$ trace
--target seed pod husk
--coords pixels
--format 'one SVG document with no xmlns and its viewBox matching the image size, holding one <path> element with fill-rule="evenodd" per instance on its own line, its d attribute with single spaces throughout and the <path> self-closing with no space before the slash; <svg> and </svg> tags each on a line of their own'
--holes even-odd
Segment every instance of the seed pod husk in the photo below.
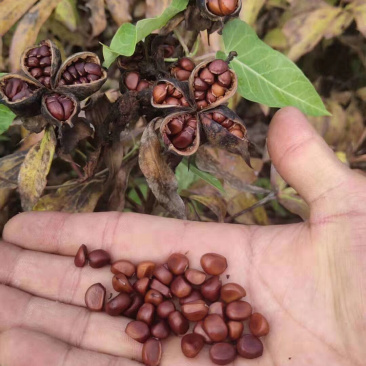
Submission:
<svg viewBox="0 0 366 366">
<path fill-rule="evenodd" d="M 213 21 L 217 21 L 221 20 L 227 16 L 227 15 L 220 16 L 215 14 L 211 11 L 209 9 L 207 5 L 207 0 L 197 0 L 196 2 L 197 6 L 200 10 L 202 16 L 209 19 Z M 236 10 L 230 14 L 227 17 L 233 17 L 238 16 L 241 10 L 242 6 L 242 0 L 238 0 L 238 2 Z"/>
<path fill-rule="evenodd" d="M 216 94 L 217 98 L 215 102 L 210 102 L 207 106 L 201 109 L 206 110 L 215 108 L 225 103 L 234 95 L 236 91 L 238 86 L 238 82 L 237 77 L 234 71 L 230 69 L 226 70 L 230 73 L 231 77 L 231 85 L 228 87 L 221 87 L 225 89 L 225 94 L 223 95 Z M 212 62 L 216 60 L 215 58 L 211 58 L 196 66 L 196 67 L 192 72 L 188 82 L 189 86 L 190 96 L 193 101 L 195 100 L 195 92 L 200 90 L 195 89 L 195 77 L 199 75 L 201 71 L 209 66 Z M 217 80 L 219 77 L 219 75 L 215 74 L 215 81 L 213 85 L 207 84 L 208 87 L 207 92 L 211 91 L 214 85 L 219 87 Z"/>
<path fill-rule="evenodd" d="M 21 57 L 21 68 L 26 75 L 33 80 L 51 89 L 53 89 L 55 85 L 55 76 L 61 64 L 61 57 L 60 52 L 54 43 L 50 40 L 44 40 L 38 45 L 27 48 L 23 53 Z M 31 72 L 32 69 L 36 69 L 38 67 L 28 67 L 28 61 L 30 57 L 34 57 L 38 58 L 38 63 L 45 58 L 50 57 L 49 68 L 46 74 L 43 74 L 44 72 L 45 66 L 41 67 L 43 73 L 38 77 L 34 77 L 35 74 Z M 48 57 L 48 53 L 45 54 L 41 51 L 36 52 L 36 50 L 42 48 L 42 46 L 48 46 L 50 53 Z M 44 77 L 49 77 L 49 84 L 39 79 L 43 76 Z M 32 50 L 34 55 L 37 52 L 38 56 L 32 56 Z"/>
<path fill-rule="evenodd" d="M 216 146 L 235 154 L 240 155 L 250 167 L 250 155 L 248 149 L 249 145 L 249 141 L 247 137 L 247 130 L 242 120 L 231 110 L 225 106 L 220 106 L 220 107 L 206 111 L 199 112 L 199 118 L 208 141 L 211 145 Z M 209 117 L 217 112 L 223 115 L 232 122 L 241 133 L 243 137 L 239 138 L 222 125 Z"/>
<path fill-rule="evenodd" d="M 23 76 L 15 74 L 7 74 L 0 78 L 0 103 L 5 105 L 17 115 L 21 117 L 32 117 L 40 114 L 41 109 L 40 106 L 40 102 L 45 90 L 41 84 Z M 21 98 L 14 101 L 11 100 L 18 96 Z M 29 92 L 23 93 L 26 88 Z M 14 86 L 10 87 L 10 81 Z M 23 86 L 25 82 L 27 86 Z M 11 82 L 13 78 L 14 82 Z M 8 89 L 14 89 L 9 91 Z"/>
<path fill-rule="evenodd" d="M 135 71 L 139 70 L 139 62 L 144 59 L 144 43 L 141 41 L 137 43 L 135 51 L 133 55 L 131 56 L 119 56 L 117 59 L 117 66 L 121 72 L 128 71 Z"/>
<path fill-rule="evenodd" d="M 45 117 L 50 123 L 59 127 L 66 123 L 71 127 L 73 127 L 72 120 L 79 114 L 80 108 L 78 101 L 73 94 L 67 93 L 62 94 L 56 93 L 49 93 L 44 95 L 42 99 L 42 104 L 41 109 L 42 113 Z M 56 107 L 60 110 L 54 109 L 51 114 L 51 101 L 48 104 L 49 98 L 53 98 L 57 99 L 52 104 L 56 103 Z M 60 100 L 68 102 L 68 104 L 63 104 Z M 58 117 L 56 116 L 59 111 L 60 116 Z M 69 102 L 70 100 L 73 104 L 73 107 Z"/>
<path fill-rule="evenodd" d="M 162 122 L 160 126 L 160 132 L 164 143 L 167 147 L 168 151 L 172 152 L 177 155 L 184 156 L 189 156 L 193 154 L 197 151 L 200 144 L 200 127 L 198 118 L 196 114 L 186 113 L 180 111 L 175 113 L 169 114 Z M 182 145 L 184 147 L 179 148 L 177 141 L 175 138 L 177 136 L 181 133 L 188 124 L 189 118 L 192 120 L 196 118 L 197 125 L 196 123 L 195 134 L 192 138 L 192 142 L 188 146 Z M 169 124 L 174 120 L 181 120 L 184 119 L 183 128 L 176 134 L 171 134 Z M 193 131 L 187 127 L 188 133 L 189 134 Z M 186 137 L 182 135 L 182 138 L 186 138 Z M 191 137 L 187 136 L 189 138 Z"/>
<path fill-rule="evenodd" d="M 79 100 L 83 100 L 100 89 L 107 79 L 107 72 L 102 67 L 99 59 L 97 55 L 91 52 L 80 52 L 69 57 L 61 66 L 55 78 L 55 91 L 61 94 L 70 93 L 74 94 Z M 96 73 L 93 71 L 85 72 L 85 65 L 82 70 L 70 71 L 70 67 L 80 63 L 95 64 L 99 66 Z M 66 78 L 70 78 L 70 84 L 66 84 L 62 85 L 63 83 L 62 79 Z M 99 78 L 95 80 L 87 79 L 91 74 Z M 83 78 L 83 81 L 79 81 Z"/>
</svg>

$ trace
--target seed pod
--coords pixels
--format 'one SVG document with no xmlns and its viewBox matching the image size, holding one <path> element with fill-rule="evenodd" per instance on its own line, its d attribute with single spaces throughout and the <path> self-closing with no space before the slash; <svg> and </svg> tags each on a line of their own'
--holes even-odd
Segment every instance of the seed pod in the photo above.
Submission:
<svg viewBox="0 0 366 366">
<path fill-rule="evenodd" d="M 79 100 L 83 100 L 100 89 L 107 79 L 107 72 L 101 66 L 100 60 L 97 55 L 91 52 L 80 52 L 69 57 L 60 67 L 55 79 L 56 91 L 62 93 L 73 93 Z M 72 76 L 72 80 L 70 80 L 70 75 Z"/>
<path fill-rule="evenodd" d="M 61 64 L 61 57 L 60 52 L 54 43 L 49 40 L 44 40 L 39 45 L 28 48 L 24 51 L 21 57 L 21 68 L 26 75 L 50 89 L 53 89 L 55 85 L 54 80 L 56 74 Z"/>
<path fill-rule="evenodd" d="M 126 56 L 119 56 L 117 59 L 117 66 L 120 70 L 122 72 L 127 71 L 125 70 L 131 71 L 135 71 L 139 70 L 139 64 L 144 58 L 144 45 L 142 41 L 140 41 L 136 46 L 136 47 L 135 51 L 133 55 L 128 57 Z"/>
<path fill-rule="evenodd" d="M 32 117 L 40 114 L 41 109 L 40 102 L 45 90 L 40 84 L 35 82 L 32 80 L 17 74 L 7 74 L 0 78 L 0 103 L 5 105 L 17 115 L 21 117 Z"/>
<path fill-rule="evenodd" d="M 140 92 L 144 90 L 150 88 L 151 84 L 148 80 L 142 79 L 140 73 L 139 73 L 135 71 L 130 71 L 132 72 L 126 72 L 122 74 L 120 81 L 120 89 L 122 93 L 128 92 L 129 91 L 133 91 Z"/>
<path fill-rule="evenodd" d="M 202 16 L 209 19 L 213 21 L 218 21 L 227 16 L 233 17 L 238 15 L 240 13 L 242 5 L 242 0 L 197 0 L 197 6 L 199 7 Z"/>
<path fill-rule="evenodd" d="M 177 155 L 184 156 L 188 156 L 194 154 L 198 149 L 200 142 L 200 131 L 198 123 L 192 122 L 197 120 L 195 114 L 177 112 L 168 115 L 162 122 L 160 126 L 160 132 L 164 142 L 168 149 Z M 179 126 L 181 123 L 181 129 Z M 172 131 L 170 128 L 171 125 Z"/>
</svg>

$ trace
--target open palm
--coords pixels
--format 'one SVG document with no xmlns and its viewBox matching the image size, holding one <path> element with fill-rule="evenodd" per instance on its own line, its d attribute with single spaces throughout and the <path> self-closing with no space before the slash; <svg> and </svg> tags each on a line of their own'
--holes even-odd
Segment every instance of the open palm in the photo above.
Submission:
<svg viewBox="0 0 366 366">
<path fill-rule="evenodd" d="M 341 164 L 326 145 L 297 110 L 288 108 L 278 112 L 271 125 L 268 143 L 273 162 L 282 177 L 301 194 L 311 207 L 311 216 L 308 222 L 291 225 L 265 227 L 199 223 L 132 214 L 108 213 L 77 214 L 49 213 L 33 213 L 21 214 L 10 221 L 4 230 L 4 241 L 0 246 L 0 366 L 35 365 L 39 366 L 110 365 L 138 365 L 141 358 L 141 345 L 127 337 L 123 332 L 128 319 L 111 317 L 103 313 L 92 313 L 85 309 L 84 296 L 86 289 L 95 282 L 101 282 L 107 289 L 107 294 L 112 293 L 110 269 L 75 268 L 72 257 L 83 242 L 90 249 L 103 248 L 110 252 L 113 260 L 125 258 L 135 262 L 151 259 L 162 263 L 173 251 L 188 253 L 192 268 L 199 268 L 199 257 L 206 252 L 217 252 L 228 258 L 230 281 L 241 283 L 247 290 L 247 298 L 256 311 L 262 312 L 270 322 L 271 332 L 264 340 L 265 351 L 263 357 L 250 361 L 238 357 L 234 365 L 280 366 L 287 365 L 303 366 L 314 365 L 366 365 L 366 179 Z M 211 365 L 206 348 L 196 359 L 187 359 L 181 354 L 179 337 L 172 337 L 163 343 L 164 354 L 161 365 Z"/>
</svg>

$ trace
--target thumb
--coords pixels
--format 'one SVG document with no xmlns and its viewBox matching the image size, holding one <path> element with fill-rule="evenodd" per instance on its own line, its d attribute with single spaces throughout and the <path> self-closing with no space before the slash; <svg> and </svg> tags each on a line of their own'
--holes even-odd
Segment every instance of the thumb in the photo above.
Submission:
<svg viewBox="0 0 366 366">
<path fill-rule="evenodd" d="M 268 148 L 273 163 L 279 173 L 287 183 L 293 187 L 306 201 L 310 206 L 313 204 L 327 192 L 328 197 L 333 197 L 338 195 L 338 189 L 344 184 L 350 175 L 350 171 L 345 165 L 340 162 L 324 140 L 320 137 L 301 112 L 295 108 L 291 107 L 287 107 L 277 112 L 274 117 L 270 125 L 268 140 Z"/>
</svg>

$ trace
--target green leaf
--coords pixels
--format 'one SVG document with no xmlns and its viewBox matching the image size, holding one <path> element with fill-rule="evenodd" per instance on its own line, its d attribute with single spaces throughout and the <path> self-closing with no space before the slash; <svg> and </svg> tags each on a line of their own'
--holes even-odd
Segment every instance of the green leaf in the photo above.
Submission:
<svg viewBox="0 0 366 366">
<path fill-rule="evenodd" d="M 191 184 L 200 179 L 199 177 L 190 170 L 189 169 L 187 165 L 183 163 L 182 163 L 177 166 L 175 173 L 178 183 L 178 192 L 180 192 L 183 190 L 187 190 L 190 186 Z"/>
<path fill-rule="evenodd" d="M 289 59 L 284 55 L 279 52 L 274 50 L 259 39 L 254 30 L 244 22 L 238 19 L 236 19 L 227 23 L 223 31 L 223 38 L 227 55 L 231 51 L 236 51 L 238 54 L 230 64 L 238 76 L 238 91 L 246 99 L 273 107 L 278 107 L 293 106 L 298 108 L 306 114 L 314 116 L 331 115 L 326 109 L 320 97 L 311 83 L 297 66 Z M 218 57 L 225 58 L 224 52 L 219 52 Z"/>
<path fill-rule="evenodd" d="M 195 162 L 188 162 L 188 161 L 187 157 L 182 160 L 182 164 L 184 164 L 189 170 L 190 171 L 211 185 L 218 190 L 223 193 L 225 192 L 223 187 L 221 183 L 217 178 L 206 172 L 202 171 L 196 166 Z"/>
<path fill-rule="evenodd" d="M 76 0 L 62 0 L 58 5 L 55 10 L 55 19 L 65 25 L 70 31 L 75 32 L 77 28 L 79 20 L 78 12 L 77 11 Z"/>
<path fill-rule="evenodd" d="M 6 73 L 0 73 L 0 77 L 2 77 L 8 74 Z"/>
<path fill-rule="evenodd" d="M 155 30 L 162 27 L 172 18 L 187 7 L 189 0 L 173 0 L 171 4 L 160 16 L 153 18 L 141 20 L 137 22 L 136 26 L 129 23 L 123 24 L 118 30 L 114 36 L 109 47 L 103 44 L 104 66 L 109 67 L 119 55 L 130 56 L 134 53 L 136 44 Z"/>
<path fill-rule="evenodd" d="M 4 105 L 0 105 L 0 134 L 1 134 L 6 131 L 14 119 L 16 115 L 7 107 Z"/>
</svg>

